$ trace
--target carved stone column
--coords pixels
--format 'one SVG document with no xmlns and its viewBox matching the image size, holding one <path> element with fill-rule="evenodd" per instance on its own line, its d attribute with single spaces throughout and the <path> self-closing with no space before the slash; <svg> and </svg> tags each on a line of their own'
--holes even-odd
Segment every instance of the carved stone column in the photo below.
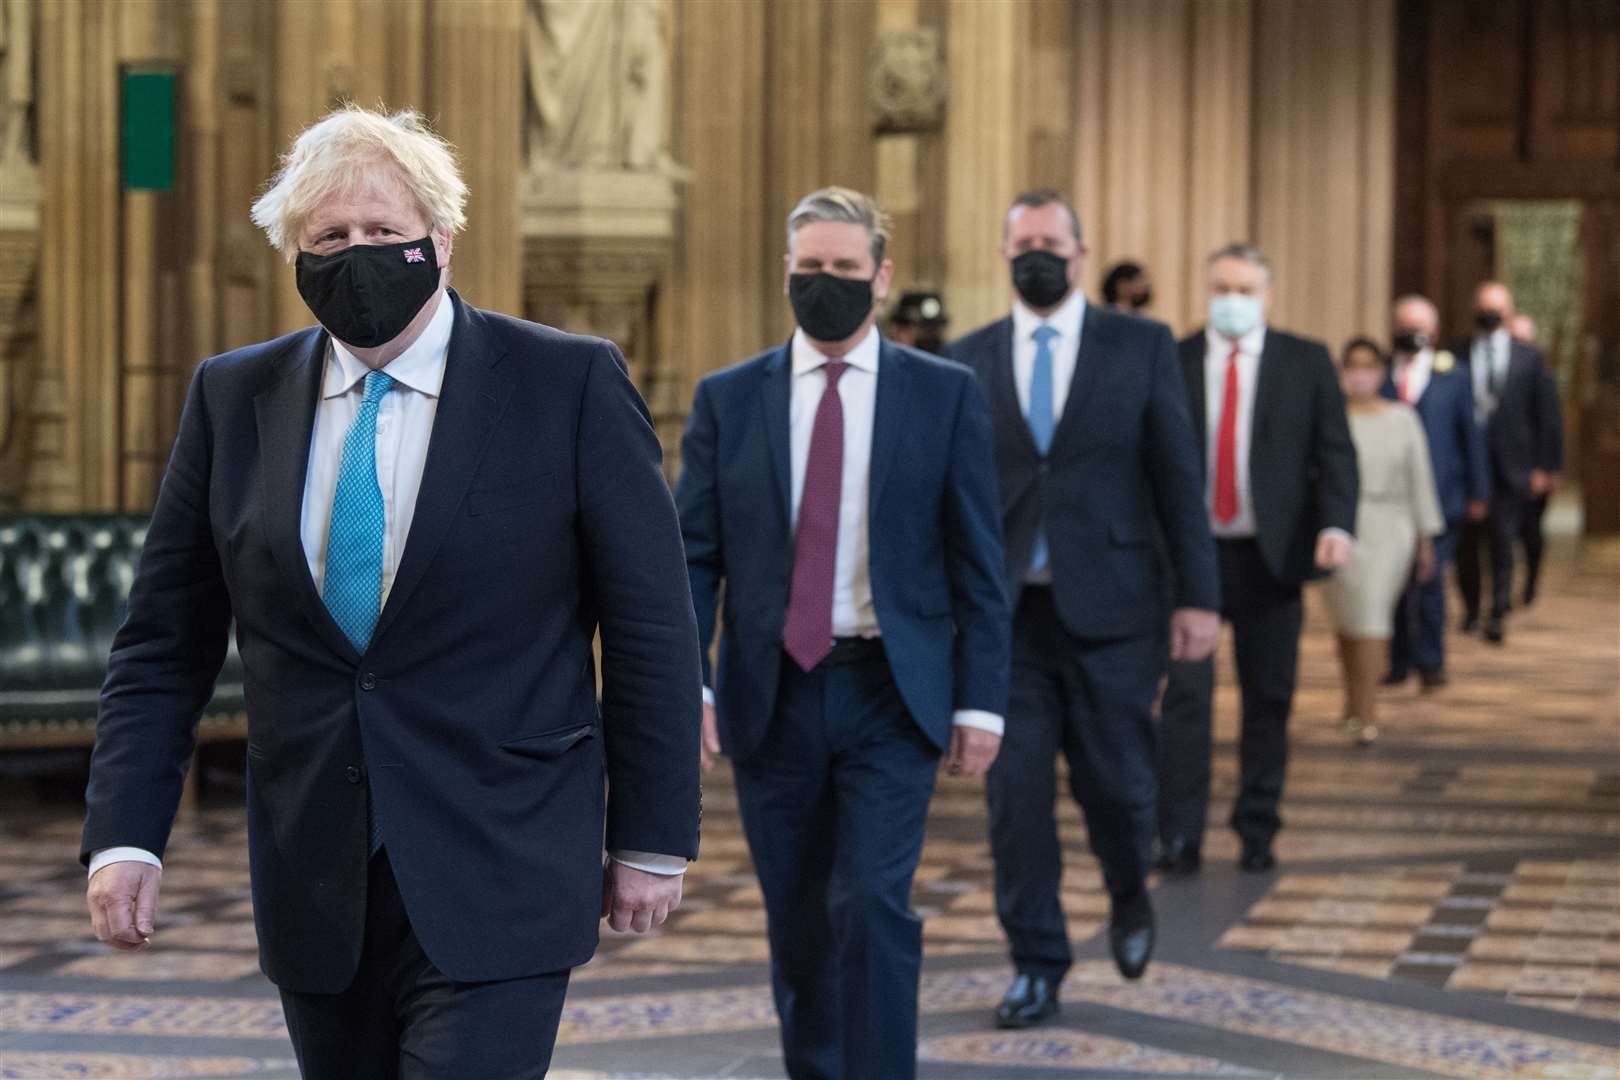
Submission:
<svg viewBox="0 0 1620 1080">
<path fill-rule="evenodd" d="M 669 360 L 665 334 L 660 332 L 661 296 L 667 288 L 672 268 L 676 199 L 674 180 L 659 173 L 598 170 L 565 170 L 528 176 L 522 202 L 524 249 L 524 309 L 526 317 L 570 332 L 594 334 L 613 341 L 624 351 L 633 379 L 650 406 L 664 451 L 667 474 L 673 477 L 678 469 L 678 445 L 684 418 L 686 387 Z"/>
<path fill-rule="evenodd" d="M 30 422 L 34 403 L 32 389 L 38 361 L 37 316 L 39 232 L 38 191 L 32 176 L 19 169 L 0 170 L 0 513 L 20 509 L 32 453 L 33 426 Z"/>
</svg>

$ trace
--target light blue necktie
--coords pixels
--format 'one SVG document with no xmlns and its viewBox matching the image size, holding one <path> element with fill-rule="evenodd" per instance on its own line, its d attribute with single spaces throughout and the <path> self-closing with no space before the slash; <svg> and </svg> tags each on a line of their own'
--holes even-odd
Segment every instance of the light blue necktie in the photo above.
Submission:
<svg viewBox="0 0 1620 1080">
<path fill-rule="evenodd" d="M 1036 447 L 1043 458 L 1048 454 L 1055 432 L 1054 403 L 1054 360 L 1051 347 L 1052 340 L 1058 337 L 1058 330 L 1044 325 L 1037 328 L 1033 335 L 1036 345 L 1028 402 L 1027 422 Z M 1043 527 L 1037 526 L 1030 557 L 1030 572 L 1040 572 L 1046 569 L 1050 557 Z"/>
<path fill-rule="evenodd" d="M 393 385 L 392 377 L 375 371 L 365 375 L 363 400 L 344 439 L 330 522 L 322 598 L 334 620 L 360 653 L 365 653 L 380 613 L 385 523 L 384 504 L 376 473 L 376 432 L 380 401 Z"/>
<path fill-rule="evenodd" d="M 366 374 L 362 402 L 344 440 L 329 529 L 322 596 L 331 616 L 360 653 L 365 653 L 380 615 L 383 553 L 386 523 L 384 505 L 376 470 L 376 432 L 380 402 L 395 382 L 389 375 L 374 371 Z M 382 845 L 380 823 L 376 820 L 368 790 L 367 807 L 368 854 L 375 854 Z"/>
</svg>

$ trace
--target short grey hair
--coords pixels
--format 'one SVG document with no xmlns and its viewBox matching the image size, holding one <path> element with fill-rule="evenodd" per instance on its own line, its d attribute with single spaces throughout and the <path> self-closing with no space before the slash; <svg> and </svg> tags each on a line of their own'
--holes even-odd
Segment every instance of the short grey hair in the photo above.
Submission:
<svg viewBox="0 0 1620 1080">
<path fill-rule="evenodd" d="M 1007 220 L 1015 209 L 1021 208 L 1036 209 L 1050 205 L 1058 205 L 1064 208 L 1070 218 L 1072 235 L 1077 245 L 1083 244 L 1082 228 L 1077 210 L 1063 193 L 1053 188 L 1041 188 L 1022 192 L 1016 197 L 1003 222 L 1003 237 L 1007 232 Z"/>
<path fill-rule="evenodd" d="M 298 235 L 306 217 L 330 195 L 357 187 L 368 173 L 380 166 L 393 171 L 432 228 L 454 234 L 465 225 L 467 193 L 453 146 L 434 132 L 419 112 L 405 110 L 389 114 L 350 103 L 333 111 L 302 132 L 282 159 L 279 171 L 251 208 L 251 218 L 289 263 L 298 253 Z"/>
<path fill-rule="evenodd" d="M 1427 297 L 1418 293 L 1407 293 L 1397 298 L 1392 305 L 1392 312 L 1397 311 L 1404 306 L 1412 304 L 1420 305 L 1425 309 L 1432 324 L 1438 329 L 1440 318 L 1437 305 Z"/>
<path fill-rule="evenodd" d="M 1206 261 L 1207 266 L 1223 259 L 1234 259 L 1257 266 L 1264 271 L 1268 283 L 1273 279 L 1273 270 L 1271 261 L 1256 245 L 1242 241 L 1237 241 L 1225 245 L 1213 252 Z"/>
<path fill-rule="evenodd" d="M 874 266 L 882 266 L 892 228 L 891 218 L 873 197 L 849 188 L 830 186 L 815 191 L 800 199 L 787 218 L 787 238 L 790 250 L 797 231 L 807 225 L 816 222 L 841 222 L 862 225 L 869 233 Z"/>
</svg>

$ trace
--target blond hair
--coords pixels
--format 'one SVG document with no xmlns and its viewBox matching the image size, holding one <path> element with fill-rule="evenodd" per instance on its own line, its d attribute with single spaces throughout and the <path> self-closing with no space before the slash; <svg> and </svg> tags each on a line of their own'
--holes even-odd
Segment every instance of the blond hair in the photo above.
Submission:
<svg viewBox="0 0 1620 1080">
<path fill-rule="evenodd" d="M 788 216 L 787 235 L 790 250 L 797 231 L 808 224 L 821 221 L 850 223 L 863 226 L 869 233 L 874 264 L 881 267 L 891 232 L 891 219 L 874 198 L 849 188 L 833 186 L 820 189 L 803 197 Z"/>
<path fill-rule="evenodd" d="M 432 130 L 420 114 L 411 109 L 389 114 L 350 104 L 331 112 L 301 133 L 281 161 L 281 167 L 251 208 L 251 219 L 289 262 L 297 255 L 299 231 L 309 214 L 331 195 L 352 190 L 363 182 L 364 174 L 379 165 L 391 167 L 433 229 L 455 233 L 465 225 L 466 184 L 462 181 L 454 148 Z"/>
</svg>

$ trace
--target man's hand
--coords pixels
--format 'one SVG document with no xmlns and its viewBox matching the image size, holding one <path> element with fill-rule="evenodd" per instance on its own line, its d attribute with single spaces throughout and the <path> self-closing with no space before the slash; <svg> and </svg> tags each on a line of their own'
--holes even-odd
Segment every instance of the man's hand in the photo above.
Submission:
<svg viewBox="0 0 1620 1080">
<path fill-rule="evenodd" d="M 1530 471 L 1529 480 L 1530 491 L 1533 496 L 1540 497 L 1549 493 L 1552 488 L 1552 478 L 1548 472 L 1539 469 Z"/>
<path fill-rule="evenodd" d="M 1416 551 L 1415 566 L 1416 578 L 1421 583 L 1426 583 L 1432 580 L 1436 571 L 1436 560 L 1435 551 L 1432 539 L 1423 537 L 1418 540 Z"/>
<path fill-rule="evenodd" d="M 121 861 L 106 865 L 90 878 L 87 890 L 87 901 L 95 934 L 98 939 L 120 950 L 133 951 L 146 947 L 153 933 L 158 900 L 161 869 L 143 862 Z"/>
<path fill-rule="evenodd" d="M 986 730 L 968 726 L 958 725 L 953 727 L 950 748 L 946 761 L 946 770 L 952 776 L 979 777 L 985 774 L 998 754 L 1002 737 Z"/>
<path fill-rule="evenodd" d="M 1467 517 L 1469 521 L 1477 523 L 1483 521 L 1487 518 L 1489 510 L 1488 502 L 1484 500 L 1471 500 L 1467 506 Z"/>
<path fill-rule="evenodd" d="M 716 756 L 722 752 L 719 740 L 715 705 L 705 702 L 702 707 L 700 747 L 700 766 L 703 771 L 709 771 L 714 765 Z"/>
<path fill-rule="evenodd" d="M 1315 551 L 1315 562 L 1317 567 L 1323 570 L 1335 570 L 1347 564 L 1351 557 L 1353 549 L 1352 542 L 1337 532 L 1325 532 L 1319 536 Z"/>
<path fill-rule="evenodd" d="M 682 895 L 682 874 L 660 875 L 641 871 L 610 859 L 604 870 L 603 916 L 614 931 L 644 933 L 663 924 L 670 913 L 679 907 Z"/>
<path fill-rule="evenodd" d="M 1172 660 L 1197 662 L 1208 658 L 1217 646 L 1220 632 L 1220 617 L 1218 612 L 1202 609 L 1183 608 L 1173 611 L 1170 628 Z"/>
</svg>

